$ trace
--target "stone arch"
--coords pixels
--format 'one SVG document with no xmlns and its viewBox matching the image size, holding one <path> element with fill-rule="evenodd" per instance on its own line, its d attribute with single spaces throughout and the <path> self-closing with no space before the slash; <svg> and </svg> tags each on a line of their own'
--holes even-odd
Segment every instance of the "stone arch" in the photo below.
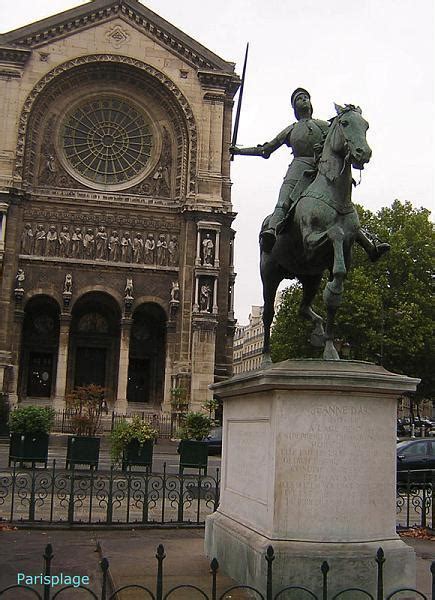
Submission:
<svg viewBox="0 0 435 600">
<path fill-rule="evenodd" d="M 133 308 L 133 315 L 137 308 L 138 308 L 143 304 L 157 304 L 164 313 L 166 321 L 168 318 L 168 303 L 163 301 L 159 296 L 149 295 L 143 295 L 136 298 L 133 305 L 132 310 Z"/>
<path fill-rule="evenodd" d="M 165 364 L 166 360 L 166 329 L 167 317 L 166 312 L 161 305 L 154 302 L 144 302 L 136 307 L 132 315 L 132 322 L 129 349 L 129 360 L 127 394 L 127 401 L 133 403 L 143 403 L 160 409 L 164 396 Z"/>
<path fill-rule="evenodd" d="M 22 326 L 18 392 L 20 399 L 31 399 L 35 398 L 48 400 L 53 397 L 55 392 L 56 372 L 59 346 L 60 308 L 58 301 L 48 295 L 40 293 L 28 298 L 24 306 L 24 317 Z"/>
<path fill-rule="evenodd" d="M 93 293 L 98 292 L 107 296 L 111 298 L 116 304 L 119 310 L 120 317 L 123 307 L 123 295 L 116 290 L 107 286 L 99 284 L 94 284 L 92 285 L 86 285 L 80 288 L 80 295 L 75 298 L 71 304 L 71 311 L 73 311 L 76 304 L 81 302 L 83 297 Z"/>
<path fill-rule="evenodd" d="M 120 329 L 121 313 L 118 302 L 109 293 L 93 290 L 81 295 L 72 308 L 69 341 L 67 376 L 67 391 L 76 387 L 93 383 L 106 388 L 107 392 L 106 397 L 110 400 L 116 397 L 118 365 L 119 361 Z"/>
<path fill-rule="evenodd" d="M 176 147 L 176 165 L 175 186 L 176 196 L 181 198 L 195 192 L 196 183 L 197 149 L 197 128 L 193 112 L 188 101 L 175 83 L 159 70 L 137 59 L 121 55 L 109 54 L 94 54 L 75 58 L 59 65 L 46 74 L 34 87 L 25 101 L 19 121 L 14 179 L 22 182 L 24 187 L 32 186 L 35 176 L 37 133 L 48 107 L 58 98 L 76 86 L 78 77 L 81 81 L 88 76 L 101 81 L 105 75 L 127 80 L 130 84 L 146 90 L 157 98 L 160 105 L 165 108 L 175 129 Z"/>
</svg>

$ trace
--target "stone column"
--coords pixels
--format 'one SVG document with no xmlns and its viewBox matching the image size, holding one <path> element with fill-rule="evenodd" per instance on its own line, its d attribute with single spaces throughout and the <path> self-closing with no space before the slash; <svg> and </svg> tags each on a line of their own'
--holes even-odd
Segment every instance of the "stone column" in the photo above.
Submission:
<svg viewBox="0 0 435 600">
<path fill-rule="evenodd" d="M 215 355 L 216 337 L 217 319 L 209 313 L 202 313 L 193 317 L 192 326 L 192 365 L 191 369 L 192 377 L 191 396 L 189 409 L 195 411 L 200 409 L 202 404 L 213 396 L 209 388 L 210 381 L 214 381 Z"/>
<path fill-rule="evenodd" d="M 15 309 L 14 319 L 15 323 L 15 328 L 12 346 L 12 350 L 11 354 L 12 358 L 11 365 L 11 375 L 9 399 L 9 403 L 11 408 L 17 407 L 18 401 L 19 375 L 19 371 L 21 356 L 21 348 L 22 332 L 24 317 L 24 311 L 20 309 Z"/>
<path fill-rule="evenodd" d="M 255 372 L 237 376 L 210 387 L 224 402 L 221 499 L 217 512 L 207 518 L 205 548 L 208 557 L 216 557 L 222 570 L 241 584 L 250 584 L 265 594 L 266 550 L 270 544 L 275 549 L 273 595 L 287 585 L 305 586 L 321 598 L 320 566 L 325 559 L 329 564 L 328 590 L 331 597 L 343 589 L 362 588 L 376 597 L 376 553 L 380 546 L 385 551 L 384 582 L 385 597 L 396 589 L 415 587 L 415 552 L 399 538 L 396 532 L 396 423 L 397 400 L 405 391 L 415 391 L 418 380 L 388 372 L 383 367 L 355 361 L 289 360 Z"/>
<path fill-rule="evenodd" d="M 71 319 L 71 315 L 62 315 L 60 319 L 59 345 L 58 350 L 58 354 L 55 391 L 54 406 L 55 410 L 63 410 L 65 407 L 65 400 L 67 376 L 68 357 L 69 345 L 69 335 Z"/>
<path fill-rule="evenodd" d="M 118 384 L 117 397 L 114 408 L 115 412 L 122 414 L 126 414 L 128 405 L 127 398 L 128 372 L 129 362 L 129 355 L 130 337 L 132 322 L 132 318 L 123 318 L 121 322 L 120 352 L 118 374 Z"/>
</svg>

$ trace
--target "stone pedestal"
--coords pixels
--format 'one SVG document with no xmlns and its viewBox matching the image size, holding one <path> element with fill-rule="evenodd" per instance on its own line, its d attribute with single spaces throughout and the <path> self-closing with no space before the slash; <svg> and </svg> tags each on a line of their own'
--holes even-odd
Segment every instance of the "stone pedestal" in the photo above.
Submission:
<svg viewBox="0 0 435 600">
<path fill-rule="evenodd" d="M 415 586 L 415 559 L 413 551 L 399 539 L 395 530 L 396 420 L 397 398 L 405 391 L 415 390 L 418 380 L 390 373 L 381 367 L 367 363 L 348 361 L 303 360 L 282 362 L 266 369 L 239 376 L 212 386 L 214 393 L 224 400 L 224 418 L 221 501 L 218 511 L 207 519 L 205 548 L 208 558 L 216 557 L 225 572 L 241 583 L 252 585 L 265 593 L 266 547 L 272 545 L 277 555 L 273 564 L 275 592 L 286 585 L 304 585 L 319 595 L 322 580 L 320 568 L 324 559 L 330 564 L 329 589 L 332 594 L 349 587 L 361 587 L 374 594 L 376 590 L 376 550 L 382 546 L 386 556 L 384 577 L 385 591 Z"/>
</svg>

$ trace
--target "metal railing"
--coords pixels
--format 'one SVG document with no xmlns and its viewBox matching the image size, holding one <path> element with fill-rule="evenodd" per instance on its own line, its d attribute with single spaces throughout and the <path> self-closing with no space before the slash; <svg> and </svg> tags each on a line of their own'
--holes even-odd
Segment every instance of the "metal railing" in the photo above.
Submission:
<svg viewBox="0 0 435 600">
<path fill-rule="evenodd" d="M 108 471 L 87 471 L 58 469 L 54 460 L 52 466 L 46 469 L 26 469 L 14 467 L 10 470 L 0 471 L 0 516 L 4 521 L 27 524 L 44 523 L 62 523 L 70 525 L 125 525 L 129 524 L 144 525 L 163 524 L 192 525 L 203 525 L 207 515 L 215 511 L 219 502 L 219 468 L 216 472 L 216 477 L 197 474 L 169 474 L 164 463 L 162 473 L 130 471 L 119 471 L 112 468 Z"/>
<path fill-rule="evenodd" d="M 206 516 L 216 510 L 219 502 L 219 468 L 215 477 L 196 474 L 169 474 L 165 462 L 161 474 L 144 471 L 121 471 L 114 468 L 105 471 L 67 470 L 57 466 L 54 459 L 49 468 L 23 468 L 16 466 L 0 470 L 0 519 L 14 523 L 63 523 L 71 525 L 90 524 L 116 525 L 134 523 L 144 525 L 175 523 L 203 525 Z M 405 472 L 397 486 L 396 499 L 396 521 L 398 531 L 415 527 L 435 529 L 435 470 Z"/>
<path fill-rule="evenodd" d="M 167 439 L 173 437 L 177 424 L 176 420 L 171 414 L 159 413 L 148 413 L 144 411 L 132 411 L 129 415 L 113 412 L 107 415 L 102 415 L 101 423 L 97 434 L 110 433 L 119 422 L 130 419 L 134 416 L 138 416 L 143 421 L 149 422 L 159 433 L 159 437 Z M 75 413 L 67 409 L 56 411 L 54 423 L 52 431 L 60 433 L 74 433 L 72 420 Z"/>
<path fill-rule="evenodd" d="M 334 581 L 334 571 L 325 559 L 319 566 L 319 573 L 322 582 L 318 593 L 302 585 L 292 585 L 276 590 L 274 584 L 273 562 L 275 558 L 274 547 L 268 546 L 265 557 L 266 564 L 266 573 L 262 590 L 249 585 L 235 585 L 222 592 L 218 590 L 218 581 L 219 565 L 217 560 L 213 559 L 210 564 L 210 589 L 206 591 L 198 586 L 187 583 L 179 584 L 169 589 L 165 589 L 165 576 L 164 561 L 166 557 L 164 546 L 160 544 L 156 550 L 157 571 L 154 589 L 135 583 L 128 584 L 116 589 L 111 589 L 110 564 L 106 558 L 102 558 L 100 565 L 102 573 L 99 595 L 84 585 L 60 585 L 60 577 L 52 574 L 53 547 L 49 544 L 45 547 L 42 591 L 27 585 L 13 584 L 0 591 L 0 596 L 12 590 L 31 590 L 36 598 L 47 600 L 62 595 L 64 590 L 81 589 L 80 596 L 93 598 L 97 600 L 114 600 L 118 593 L 134 589 L 136 595 L 139 589 L 147 594 L 143 596 L 152 600 L 163 600 L 171 596 L 175 591 L 189 592 L 206 600 L 219 600 L 233 596 L 239 591 L 246 591 L 250 598 L 254 597 L 260 600 L 273 600 L 291 597 L 302 597 L 317 600 L 364 597 L 373 600 L 388 600 L 402 597 L 405 592 L 408 598 L 410 594 L 429 600 L 429 597 L 413 588 L 399 588 L 386 593 L 384 583 L 384 566 L 385 560 L 384 551 L 380 547 L 374 559 L 375 565 L 372 574 L 367 575 L 375 584 L 375 593 L 370 593 L 367 589 L 351 587 L 342 589 L 332 595 L 329 591 Z M 431 598 L 435 598 L 435 562 L 432 562 L 431 568 L 432 578 L 432 591 Z M 291 573 L 289 568 L 289 580 L 291 580 Z M 59 589 L 53 591 L 56 584 Z"/>
</svg>

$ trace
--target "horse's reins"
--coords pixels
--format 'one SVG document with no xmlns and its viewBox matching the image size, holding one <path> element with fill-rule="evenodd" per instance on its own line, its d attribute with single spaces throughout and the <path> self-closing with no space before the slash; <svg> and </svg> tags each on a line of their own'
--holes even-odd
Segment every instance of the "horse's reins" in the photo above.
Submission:
<svg viewBox="0 0 435 600">
<path fill-rule="evenodd" d="M 343 166 L 341 170 L 340 175 L 342 175 L 346 167 L 347 162 L 351 160 L 351 152 L 349 148 L 349 144 L 340 121 L 340 117 L 348 111 L 353 110 L 351 106 L 349 106 L 346 111 L 337 116 L 337 121 L 341 126 L 341 131 L 344 138 L 347 150 L 347 153 L 345 157 L 343 162 Z M 362 178 L 362 169 L 359 169 L 360 175 L 358 183 L 352 177 L 352 184 L 356 187 L 361 184 Z"/>
</svg>

